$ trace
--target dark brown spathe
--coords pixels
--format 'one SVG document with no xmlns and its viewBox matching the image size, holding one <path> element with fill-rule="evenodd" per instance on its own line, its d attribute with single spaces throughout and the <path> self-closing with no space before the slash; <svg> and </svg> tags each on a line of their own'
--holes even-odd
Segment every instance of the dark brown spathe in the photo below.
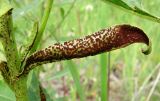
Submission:
<svg viewBox="0 0 160 101">
<path fill-rule="evenodd" d="M 96 55 L 97 54 L 110 51 L 121 48 L 125 47 L 133 43 L 144 43 L 148 45 L 149 45 L 149 40 L 145 33 L 140 29 L 136 27 L 128 25 L 118 25 L 105 29 L 103 29 L 90 35 L 80 39 L 70 40 L 72 41 L 64 42 L 63 44 L 59 43 L 57 43 L 42 50 L 40 50 L 36 52 L 32 55 L 27 58 L 23 73 L 24 74 L 28 73 L 33 67 L 42 64 L 52 62 L 63 60 L 67 60 L 75 58 L 79 58 Z"/>
</svg>

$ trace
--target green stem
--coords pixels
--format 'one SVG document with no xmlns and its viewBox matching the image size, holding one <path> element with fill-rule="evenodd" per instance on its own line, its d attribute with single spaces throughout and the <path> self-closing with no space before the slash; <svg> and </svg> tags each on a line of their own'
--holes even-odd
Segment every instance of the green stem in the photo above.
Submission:
<svg viewBox="0 0 160 101">
<path fill-rule="evenodd" d="M 49 17 L 52 6 L 54 0 L 48 0 L 46 5 L 46 9 L 45 9 L 43 18 L 42 19 L 42 24 L 41 25 L 36 39 L 32 49 L 31 48 L 30 54 L 36 51 L 42 38 L 43 34 L 44 31 Z"/>
<path fill-rule="evenodd" d="M 106 54 L 102 54 L 100 55 L 100 59 L 101 73 L 100 71 L 101 77 L 101 101 L 108 101 L 108 91 L 107 93 L 108 89 L 107 87 L 108 77 L 107 64 L 107 58 Z"/>
<path fill-rule="evenodd" d="M 107 101 L 109 101 L 110 93 L 109 95 L 110 88 L 109 90 L 110 86 L 110 75 L 111 61 L 111 52 L 109 52 L 108 55 L 107 60 L 108 58 L 107 64 L 108 62 L 107 73 L 107 78 L 108 76 L 107 81 Z"/>
<path fill-rule="evenodd" d="M 23 77 L 21 78 L 17 81 L 15 82 L 11 85 L 10 85 L 12 89 L 15 93 L 16 99 L 16 101 L 28 101 L 28 96 L 27 83 L 27 77 Z"/>
</svg>

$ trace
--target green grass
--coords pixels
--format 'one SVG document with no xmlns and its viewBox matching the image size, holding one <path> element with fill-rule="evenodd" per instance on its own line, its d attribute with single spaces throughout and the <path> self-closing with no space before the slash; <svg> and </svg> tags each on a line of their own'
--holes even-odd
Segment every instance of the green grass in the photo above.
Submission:
<svg viewBox="0 0 160 101">
<path fill-rule="evenodd" d="M 79 96 L 81 101 L 86 101 L 85 98 L 86 100 L 85 95 L 85 93 L 82 85 L 81 84 L 80 80 L 80 76 L 77 68 L 74 63 L 70 60 L 66 62 L 68 63 L 67 64 L 71 74 L 74 81 L 74 83 L 76 87 L 78 93 L 78 97 Z M 75 98 L 75 100 L 76 100 L 76 99 Z"/>
</svg>

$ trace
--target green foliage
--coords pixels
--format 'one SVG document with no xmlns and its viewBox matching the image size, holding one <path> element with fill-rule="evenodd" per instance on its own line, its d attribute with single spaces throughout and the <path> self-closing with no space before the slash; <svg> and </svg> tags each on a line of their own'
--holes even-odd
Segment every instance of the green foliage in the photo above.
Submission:
<svg viewBox="0 0 160 101">
<path fill-rule="evenodd" d="M 16 99 L 14 95 L 14 94 L 7 85 L 7 84 L 2 81 L 0 81 L 0 100 L 3 101 L 16 101 Z"/>
<path fill-rule="evenodd" d="M 11 12 L 12 14 L 12 9 L 8 9 L 7 12 L 6 12 L 2 15 L 0 17 L 0 34 L 1 40 L 5 53 L 6 59 L 8 63 L 8 68 L 10 69 L 11 75 L 16 75 L 14 74 L 18 73 L 19 65 L 19 59 L 17 47 L 15 41 L 15 37 L 12 30 L 12 17 Z"/>
<path fill-rule="evenodd" d="M 40 84 L 39 86 L 39 79 L 38 81 L 37 77 L 38 79 L 37 74 L 35 71 L 33 71 L 29 74 L 32 76 L 29 76 L 27 84 L 28 84 L 27 87 L 28 85 L 28 89 L 29 101 L 40 101 L 40 92 L 39 88 Z"/>
<path fill-rule="evenodd" d="M 12 7 L 8 0 L 0 0 L 0 17 L 10 10 L 11 8 L 12 10 Z"/>
<path fill-rule="evenodd" d="M 108 3 L 108 2 L 122 8 L 124 8 L 124 9 L 129 11 L 135 14 L 137 14 L 147 19 L 154 21 L 158 23 L 160 23 L 160 18 L 157 17 L 152 15 L 152 14 L 149 13 L 145 11 L 140 7 L 139 8 L 136 4 L 135 6 L 135 3 L 129 3 L 128 4 L 129 0 L 125 2 L 122 0 L 101 0 L 103 1 Z"/>
</svg>

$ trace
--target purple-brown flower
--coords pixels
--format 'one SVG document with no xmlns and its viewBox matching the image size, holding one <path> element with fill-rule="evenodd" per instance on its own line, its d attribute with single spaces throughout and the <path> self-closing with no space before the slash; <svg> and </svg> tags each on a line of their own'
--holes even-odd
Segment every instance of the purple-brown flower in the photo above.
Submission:
<svg viewBox="0 0 160 101">
<path fill-rule="evenodd" d="M 125 47 L 133 43 L 144 43 L 149 46 L 150 46 L 149 38 L 147 36 L 142 30 L 136 27 L 128 25 L 117 25 L 112 27 L 104 29 L 103 29 L 90 35 L 83 38 L 73 40 L 62 43 L 57 43 L 42 50 L 37 51 L 27 58 L 26 63 L 26 64 L 22 73 L 22 74 L 26 74 L 35 66 L 42 64 L 47 63 L 64 60 L 67 60 L 75 58 L 80 58 L 90 56 L 92 56 L 100 53 L 107 52 L 117 49 Z M 143 51 L 143 53 L 147 54 L 147 53 L 151 52 L 148 50 L 147 51 Z"/>
</svg>

